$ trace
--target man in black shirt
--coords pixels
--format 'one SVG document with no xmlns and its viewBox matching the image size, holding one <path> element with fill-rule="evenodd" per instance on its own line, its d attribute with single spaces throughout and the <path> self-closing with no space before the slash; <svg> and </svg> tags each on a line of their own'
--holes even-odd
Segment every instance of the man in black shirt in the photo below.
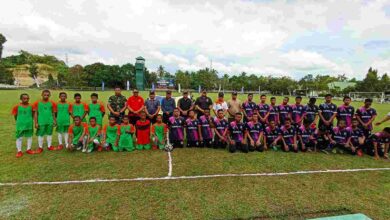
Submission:
<svg viewBox="0 0 390 220">
<path fill-rule="evenodd" d="M 180 98 L 178 101 L 178 106 L 177 106 L 180 112 L 180 115 L 185 118 L 189 117 L 188 116 L 188 112 L 194 108 L 192 99 L 188 97 L 188 91 L 184 91 L 183 94 L 183 98 Z"/>
<path fill-rule="evenodd" d="M 197 98 L 195 102 L 195 108 L 197 111 L 197 116 L 198 118 L 203 115 L 204 115 L 204 110 L 207 109 L 211 110 L 213 103 L 211 99 L 212 98 L 207 97 L 207 93 L 206 90 L 203 89 L 200 97 Z"/>
</svg>

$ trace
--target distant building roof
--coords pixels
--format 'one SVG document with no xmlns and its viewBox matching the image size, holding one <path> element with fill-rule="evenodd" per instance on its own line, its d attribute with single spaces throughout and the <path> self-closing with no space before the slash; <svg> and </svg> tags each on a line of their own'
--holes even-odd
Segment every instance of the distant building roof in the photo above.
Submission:
<svg viewBox="0 0 390 220">
<path fill-rule="evenodd" d="M 354 82 L 340 81 L 336 81 L 338 82 L 332 82 L 327 84 L 329 89 L 342 90 L 343 90 L 348 87 L 355 87 L 356 85 L 356 83 Z"/>
</svg>

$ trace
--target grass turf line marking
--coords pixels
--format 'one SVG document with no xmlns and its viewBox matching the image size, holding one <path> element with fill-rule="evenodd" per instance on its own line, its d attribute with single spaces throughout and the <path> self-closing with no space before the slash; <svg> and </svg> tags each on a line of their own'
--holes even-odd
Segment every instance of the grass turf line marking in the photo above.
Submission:
<svg viewBox="0 0 390 220">
<path fill-rule="evenodd" d="M 172 159 L 171 152 L 168 151 L 167 155 L 168 153 L 168 166 L 169 164 L 168 175 L 166 176 L 171 177 L 172 175 L 173 166 L 172 163 Z"/>
<path fill-rule="evenodd" d="M 178 180 L 201 179 L 209 178 L 232 177 L 248 177 L 271 176 L 281 176 L 294 175 L 311 174 L 334 173 L 362 172 L 373 171 L 390 171 L 390 167 L 388 168 L 367 168 L 355 169 L 333 170 L 317 170 L 285 172 L 275 173 L 260 173 L 238 174 L 216 174 L 208 175 L 186 176 L 171 176 L 151 178 L 138 178 L 116 179 L 97 179 L 81 180 L 59 181 L 35 182 L 18 182 L 0 183 L 0 186 L 10 186 L 33 185 L 59 185 L 72 184 L 95 183 L 118 182 L 127 182 L 150 181 Z"/>
</svg>

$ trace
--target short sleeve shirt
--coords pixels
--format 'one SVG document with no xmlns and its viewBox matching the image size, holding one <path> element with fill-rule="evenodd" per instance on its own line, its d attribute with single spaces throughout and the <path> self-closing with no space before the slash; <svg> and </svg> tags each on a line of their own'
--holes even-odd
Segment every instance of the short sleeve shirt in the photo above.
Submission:
<svg viewBox="0 0 390 220">
<path fill-rule="evenodd" d="M 337 106 L 335 104 L 331 103 L 327 104 L 329 103 L 322 103 L 319 107 L 319 112 L 321 112 L 323 117 L 324 117 L 325 120 L 329 120 L 333 115 L 333 114 L 337 113 Z"/>
<path fill-rule="evenodd" d="M 240 122 L 238 123 L 235 121 L 234 121 L 229 124 L 229 131 L 232 139 L 236 142 L 241 142 L 243 140 L 244 134 L 245 125 L 244 124 Z"/>
<path fill-rule="evenodd" d="M 145 103 L 145 106 L 149 114 L 155 114 L 157 110 L 160 105 L 160 102 L 158 100 L 154 99 L 153 100 L 151 99 L 147 99 Z"/>
<path fill-rule="evenodd" d="M 186 111 L 190 109 L 193 104 L 193 101 L 189 98 L 183 98 L 179 99 L 178 103 L 178 107 L 184 111 Z"/>
<path fill-rule="evenodd" d="M 237 99 L 235 100 L 229 100 L 227 103 L 229 111 L 233 114 L 233 115 L 228 114 L 230 118 L 234 118 L 234 113 L 235 114 L 241 112 L 241 101 Z"/>
<path fill-rule="evenodd" d="M 195 105 L 198 105 L 202 110 L 209 109 L 210 106 L 213 105 L 212 101 L 209 97 L 205 96 L 206 97 L 202 96 L 196 99 Z"/>
</svg>

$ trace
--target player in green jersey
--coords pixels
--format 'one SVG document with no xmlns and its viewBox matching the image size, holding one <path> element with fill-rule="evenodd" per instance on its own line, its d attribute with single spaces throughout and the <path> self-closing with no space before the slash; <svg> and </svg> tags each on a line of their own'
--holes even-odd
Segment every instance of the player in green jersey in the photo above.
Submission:
<svg viewBox="0 0 390 220">
<path fill-rule="evenodd" d="M 116 119 L 114 116 L 110 116 L 109 119 L 109 124 L 104 126 L 103 131 L 103 137 L 102 144 L 103 142 L 103 147 L 108 151 L 111 149 L 115 151 L 119 151 L 118 145 L 120 132 L 120 128 L 119 125 L 116 124 Z"/>
<path fill-rule="evenodd" d="M 57 125 L 56 129 L 58 136 L 58 142 L 59 144 L 57 148 L 59 150 L 63 149 L 64 145 L 63 144 L 63 137 L 65 142 L 66 148 L 68 148 L 68 131 L 70 124 L 70 119 L 72 108 L 71 104 L 66 101 L 67 97 L 67 93 L 63 92 L 60 92 L 59 97 L 60 101 L 57 104 Z"/>
<path fill-rule="evenodd" d="M 130 125 L 128 116 L 123 116 L 122 123 L 120 126 L 120 130 L 119 147 L 119 151 L 131 151 L 135 150 L 134 143 L 133 134 L 135 133 L 135 129 L 134 125 L 131 124 Z"/>
<path fill-rule="evenodd" d="M 69 135 L 69 141 L 68 146 L 69 144 L 68 150 L 72 151 L 73 149 L 80 150 L 86 145 L 87 131 L 88 127 L 87 124 L 82 122 L 80 117 L 79 116 L 75 116 L 74 120 L 74 124 L 73 124 L 70 126 L 68 131 Z"/>
<path fill-rule="evenodd" d="M 98 94 L 96 93 L 92 93 L 91 96 L 91 102 L 88 106 L 88 113 L 89 117 L 95 117 L 96 119 L 96 123 L 102 127 L 104 115 L 105 115 L 105 109 L 104 104 L 99 101 L 98 100 Z"/>
<path fill-rule="evenodd" d="M 153 143 L 153 149 L 155 150 L 159 148 L 160 149 L 164 149 L 167 137 L 168 128 L 166 124 L 162 122 L 162 115 L 158 114 L 156 119 L 156 123 L 153 124 L 152 127 L 151 131 Z"/>
<path fill-rule="evenodd" d="M 82 151 L 88 153 L 92 152 L 95 148 L 96 147 L 99 149 L 101 149 L 100 145 L 100 141 L 101 129 L 100 125 L 98 125 L 96 121 L 97 121 L 95 117 L 90 117 L 89 120 L 89 124 L 87 134 L 87 149 Z"/>
<path fill-rule="evenodd" d="M 32 144 L 33 126 L 33 110 L 32 105 L 29 104 L 29 95 L 25 93 L 24 93 L 20 95 L 20 98 L 21 102 L 13 107 L 12 111 L 12 115 L 14 116 L 16 123 L 16 144 L 17 152 L 16 157 L 18 158 L 22 156 L 23 156 L 22 149 L 22 143 L 23 137 L 27 138 L 27 149 L 26 153 L 29 154 L 34 154 L 34 153 L 31 149 Z"/>
<path fill-rule="evenodd" d="M 81 98 L 82 98 L 80 93 L 76 93 L 74 94 L 74 98 L 75 102 L 72 105 L 72 112 L 71 110 L 72 117 L 74 120 L 75 116 L 79 116 L 81 118 L 82 122 L 87 122 L 86 120 L 86 116 L 88 112 L 88 105 L 83 102 L 81 102 Z"/>
<path fill-rule="evenodd" d="M 56 118 L 57 106 L 55 102 L 49 100 L 51 94 L 49 90 L 42 90 L 42 100 L 38 101 L 33 104 L 34 118 L 34 122 L 36 130 L 36 134 L 38 137 L 38 143 L 39 147 L 35 153 L 40 154 L 43 150 L 43 146 L 44 138 L 46 135 L 48 150 L 55 150 L 55 148 L 52 144 L 52 139 L 53 127 L 56 126 Z"/>
</svg>

